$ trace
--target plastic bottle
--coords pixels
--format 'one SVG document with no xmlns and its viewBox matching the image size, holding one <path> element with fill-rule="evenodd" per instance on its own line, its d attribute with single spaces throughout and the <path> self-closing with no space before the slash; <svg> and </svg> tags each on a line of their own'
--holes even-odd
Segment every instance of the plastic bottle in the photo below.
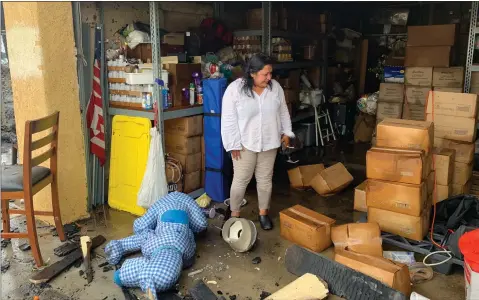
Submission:
<svg viewBox="0 0 479 300">
<path fill-rule="evenodd" d="M 194 83 L 190 83 L 189 88 L 189 101 L 190 105 L 194 105 L 195 103 L 195 88 Z"/>
<path fill-rule="evenodd" d="M 164 87 L 162 87 L 162 97 L 163 107 L 164 109 L 168 109 L 169 105 L 168 102 L 168 89 Z"/>
<path fill-rule="evenodd" d="M 203 97 L 202 88 L 201 86 L 197 86 L 197 103 L 201 105 L 203 104 Z"/>
</svg>

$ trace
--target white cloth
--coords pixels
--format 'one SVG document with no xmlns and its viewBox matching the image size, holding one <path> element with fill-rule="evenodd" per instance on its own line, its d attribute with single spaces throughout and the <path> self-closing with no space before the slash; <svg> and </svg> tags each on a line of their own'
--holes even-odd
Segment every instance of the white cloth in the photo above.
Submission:
<svg viewBox="0 0 479 300">
<path fill-rule="evenodd" d="M 243 85 L 243 79 L 237 79 L 228 86 L 223 97 L 222 103 L 221 124 L 221 132 L 223 144 L 226 151 L 247 149 L 254 152 L 262 152 L 281 147 L 281 135 L 284 134 L 290 137 L 294 137 L 292 130 L 291 120 L 285 100 L 284 92 L 278 81 L 272 80 L 272 88 L 266 88 L 260 96 L 253 92 L 254 97 L 250 97 L 245 94 L 242 89 Z"/>
</svg>

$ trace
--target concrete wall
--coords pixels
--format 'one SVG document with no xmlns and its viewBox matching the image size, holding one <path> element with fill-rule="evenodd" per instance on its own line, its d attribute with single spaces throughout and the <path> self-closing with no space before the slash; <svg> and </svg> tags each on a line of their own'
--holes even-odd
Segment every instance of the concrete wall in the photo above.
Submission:
<svg viewBox="0 0 479 300">
<path fill-rule="evenodd" d="M 60 111 L 59 145 L 58 150 L 58 175 L 60 204 L 63 222 L 68 223 L 88 216 L 87 209 L 87 188 L 82 126 L 80 113 L 72 14 L 71 2 L 3 2 L 4 8 L 8 49 L 17 132 L 21 159 L 22 155 L 25 121 L 42 117 L 48 115 L 56 110 Z M 51 210 L 51 196 L 50 189 L 46 188 L 34 197 L 36 210 Z M 45 219 L 51 223 L 52 218 Z M 48 167 L 48 160 L 44 165 Z"/>
</svg>

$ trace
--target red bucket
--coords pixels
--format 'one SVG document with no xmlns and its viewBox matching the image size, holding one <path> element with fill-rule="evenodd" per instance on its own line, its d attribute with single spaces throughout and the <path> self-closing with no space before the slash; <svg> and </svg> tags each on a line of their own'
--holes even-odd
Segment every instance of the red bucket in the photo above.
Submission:
<svg viewBox="0 0 479 300">
<path fill-rule="evenodd" d="M 466 290 L 466 300 L 472 300 L 479 299 L 479 229 L 477 229 L 464 234 L 459 240 L 459 247 L 461 252 L 464 256 L 464 270 Z"/>
</svg>

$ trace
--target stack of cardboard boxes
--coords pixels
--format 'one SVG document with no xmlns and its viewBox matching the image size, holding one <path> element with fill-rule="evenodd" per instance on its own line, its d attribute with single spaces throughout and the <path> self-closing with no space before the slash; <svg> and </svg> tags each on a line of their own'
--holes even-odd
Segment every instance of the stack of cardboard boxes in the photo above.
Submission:
<svg viewBox="0 0 479 300">
<path fill-rule="evenodd" d="M 433 126 L 432 122 L 395 119 L 386 119 L 377 125 L 377 137 L 376 146 L 367 152 L 366 161 L 367 174 L 366 195 L 366 202 L 368 214 L 368 221 L 378 223 L 381 230 L 415 240 L 422 240 L 428 230 L 433 188 L 428 185 L 428 179 L 431 175 L 433 139 Z"/>
<path fill-rule="evenodd" d="M 404 97 L 404 85 L 399 83 L 381 83 L 380 86 L 379 96 L 377 110 L 376 122 L 378 123 L 387 118 L 401 118 L 402 114 L 403 105 Z"/>
<path fill-rule="evenodd" d="M 202 153 L 203 115 L 174 119 L 165 121 L 165 144 L 166 152 L 172 157 L 180 162 L 183 171 L 182 178 L 177 185 L 177 190 L 186 193 L 192 192 L 201 186 L 202 176 L 202 165 L 203 155 Z M 171 173 L 175 171 L 167 167 L 166 174 L 168 180 L 174 177 Z"/>
<path fill-rule="evenodd" d="M 469 192 L 470 182 L 472 174 L 474 151 L 474 144 L 476 136 L 477 100 L 477 95 L 473 94 L 442 92 L 435 92 L 430 94 L 428 101 L 427 111 L 427 120 L 434 122 L 434 146 L 439 149 L 448 149 L 455 150 L 454 161 L 454 169 L 452 173 L 452 186 L 451 195 L 455 195 Z"/>
<path fill-rule="evenodd" d="M 425 108 L 428 95 L 431 90 L 433 79 L 433 67 L 407 67 L 405 73 L 405 99 L 402 119 L 405 119 L 422 121 L 425 120 Z"/>
</svg>

